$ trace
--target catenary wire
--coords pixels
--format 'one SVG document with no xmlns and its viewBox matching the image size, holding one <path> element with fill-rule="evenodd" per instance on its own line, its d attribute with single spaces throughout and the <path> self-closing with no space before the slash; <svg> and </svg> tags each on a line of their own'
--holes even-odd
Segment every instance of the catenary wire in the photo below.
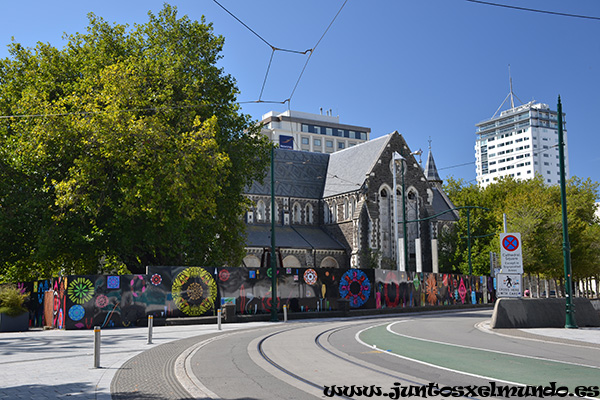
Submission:
<svg viewBox="0 0 600 400">
<path fill-rule="evenodd" d="M 269 73 L 272 63 L 275 52 L 275 50 L 272 50 L 270 58 L 265 75 L 260 93 L 259 98 L 259 102 L 262 98 L 262 96 L 265 88 Z"/>
<path fill-rule="evenodd" d="M 309 53 L 310 49 L 303 51 L 294 50 L 279 48 L 274 46 L 252 29 L 246 24 L 226 8 L 216 0 L 213 0 L 215 3 L 231 16 L 266 44 L 274 51 L 280 51 L 293 53 L 300 54 L 304 54 Z"/>
<path fill-rule="evenodd" d="M 54 117 L 58 117 L 74 115 L 98 115 L 112 113 L 142 112 L 153 111 L 158 112 L 172 110 L 197 108 L 219 106 L 219 104 L 205 103 L 203 104 L 196 104 L 176 106 L 147 107 L 143 108 L 122 109 L 91 111 L 78 111 L 58 113 L 27 114 L 0 115 L 0 119 L 34 118 Z"/>
<path fill-rule="evenodd" d="M 344 2 L 330 23 L 323 34 L 312 49 L 311 49 L 306 61 L 296 83 L 289 97 L 288 101 L 290 101 L 294 94 L 304 73 L 309 62 L 314 52 L 329 30 L 339 15 L 346 4 L 348 0 L 345 0 Z"/>
<path fill-rule="evenodd" d="M 272 49 L 272 52 L 258 100 L 254 100 L 238 102 L 235 104 L 281 104 L 290 103 L 291 99 L 295 92 L 304 73 L 310 59 L 315 50 L 319 45 L 339 15 L 346 4 L 348 0 L 345 0 L 341 7 L 331 21 L 326 29 L 313 48 L 304 51 L 300 51 L 278 48 L 272 45 L 216 0 L 213 0 L 215 3 L 260 39 Z M 280 101 L 274 100 L 263 100 L 262 97 L 272 62 L 275 51 L 282 51 L 299 54 L 309 54 L 309 55 L 296 82 L 289 98 Z M 75 115 L 94 115 L 112 112 L 110 111 L 99 111 L 97 112 L 73 112 L 46 114 L 33 114 L 11 115 L 0 116 L 0 119 L 23 118 L 48 117 Z M 200 105 L 176 106 L 154 107 L 120 110 L 116 111 L 123 112 L 156 111 L 173 109 L 192 108 L 207 106 L 210 104 L 202 104 Z"/>
<path fill-rule="evenodd" d="M 499 7 L 513 9 L 523 11 L 528 11 L 533 12 L 553 15 L 570 17 L 587 19 L 596 20 L 600 20 L 600 17 L 583 15 L 574 14 L 558 12 L 544 10 L 521 7 L 502 4 L 484 1 L 478 0 L 465 0 L 472 3 L 476 3 L 486 5 Z"/>
</svg>

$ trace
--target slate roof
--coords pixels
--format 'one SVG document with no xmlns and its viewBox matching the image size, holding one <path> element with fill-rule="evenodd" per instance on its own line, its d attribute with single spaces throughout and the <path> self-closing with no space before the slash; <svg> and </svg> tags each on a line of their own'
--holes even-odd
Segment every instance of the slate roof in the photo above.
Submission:
<svg viewBox="0 0 600 400">
<path fill-rule="evenodd" d="M 376 162 L 380 159 L 380 155 L 384 149 L 391 137 L 392 133 L 331 154 L 327 171 L 327 178 L 324 189 L 323 197 L 327 197 L 350 192 L 358 190 L 363 184 L 366 179 L 366 174 L 371 172 Z"/>
<path fill-rule="evenodd" d="M 277 225 L 275 231 L 276 247 L 286 248 L 309 249 L 340 250 L 346 250 L 340 243 L 335 240 L 322 229 L 314 226 L 287 226 Z M 247 237 L 246 244 L 247 247 L 271 247 L 271 240 L 270 225 L 246 225 L 246 232 Z"/>
<path fill-rule="evenodd" d="M 433 192 L 433 202 L 432 206 L 434 211 L 434 215 L 448 210 L 455 207 L 445 193 L 439 189 L 436 185 L 432 185 L 431 188 Z M 448 212 L 437 217 L 436 219 L 443 221 L 458 221 L 457 211 L 452 212 Z"/>
<path fill-rule="evenodd" d="M 275 149 L 275 196 L 317 199 L 322 199 L 323 191 L 327 174 L 327 167 L 330 155 L 326 154 L 291 150 Z M 267 195 L 271 196 L 271 179 L 270 168 L 268 168 L 266 176 L 262 184 L 254 181 L 246 191 L 246 194 Z"/>
</svg>

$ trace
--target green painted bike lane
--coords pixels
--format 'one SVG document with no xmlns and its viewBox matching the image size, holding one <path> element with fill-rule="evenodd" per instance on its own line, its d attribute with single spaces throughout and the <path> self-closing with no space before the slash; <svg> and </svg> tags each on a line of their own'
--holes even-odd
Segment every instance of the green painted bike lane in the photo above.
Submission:
<svg viewBox="0 0 600 400">
<path fill-rule="evenodd" d="M 359 336 L 362 341 L 383 351 L 449 369 L 492 379 L 526 385 L 547 385 L 551 382 L 557 382 L 557 386 L 566 386 L 572 391 L 578 386 L 600 386 L 600 369 L 554 361 L 504 354 L 496 352 L 418 339 L 392 333 L 386 329 L 387 324 L 366 329 Z"/>
</svg>

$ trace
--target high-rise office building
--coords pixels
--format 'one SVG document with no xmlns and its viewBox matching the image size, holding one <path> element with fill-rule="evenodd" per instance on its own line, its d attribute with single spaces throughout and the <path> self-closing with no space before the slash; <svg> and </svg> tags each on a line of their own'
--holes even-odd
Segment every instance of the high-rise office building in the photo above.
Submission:
<svg viewBox="0 0 600 400">
<path fill-rule="evenodd" d="M 270 112 L 262 116 L 263 128 L 261 132 L 274 142 L 279 144 L 279 148 L 324 153 L 332 153 L 369 140 L 370 128 L 352 125 L 340 124 L 338 116 L 333 116 L 330 110 L 325 115 L 308 113 L 289 110 L 281 113 Z"/>
<path fill-rule="evenodd" d="M 549 105 L 533 101 L 526 104 L 508 109 L 493 117 L 477 124 L 477 137 L 475 146 L 477 183 L 483 188 L 501 177 L 511 176 L 517 180 L 533 178 L 537 174 L 541 175 L 545 183 L 550 185 L 560 183 L 557 112 L 550 109 Z M 565 174 L 569 177 L 566 126 L 563 112 L 563 129 L 565 144 Z"/>
</svg>

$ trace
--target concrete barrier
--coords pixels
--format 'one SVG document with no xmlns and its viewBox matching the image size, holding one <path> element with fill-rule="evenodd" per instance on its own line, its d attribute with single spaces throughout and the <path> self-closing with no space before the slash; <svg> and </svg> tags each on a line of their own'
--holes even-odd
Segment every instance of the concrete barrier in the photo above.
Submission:
<svg viewBox="0 0 600 400">
<path fill-rule="evenodd" d="M 566 300 L 562 298 L 536 299 L 523 298 L 502 298 L 497 300 L 494 309 L 491 324 L 491 328 L 564 328 L 566 320 Z M 588 298 L 574 298 L 575 321 L 578 327 L 600 327 L 600 317 Z"/>
</svg>

